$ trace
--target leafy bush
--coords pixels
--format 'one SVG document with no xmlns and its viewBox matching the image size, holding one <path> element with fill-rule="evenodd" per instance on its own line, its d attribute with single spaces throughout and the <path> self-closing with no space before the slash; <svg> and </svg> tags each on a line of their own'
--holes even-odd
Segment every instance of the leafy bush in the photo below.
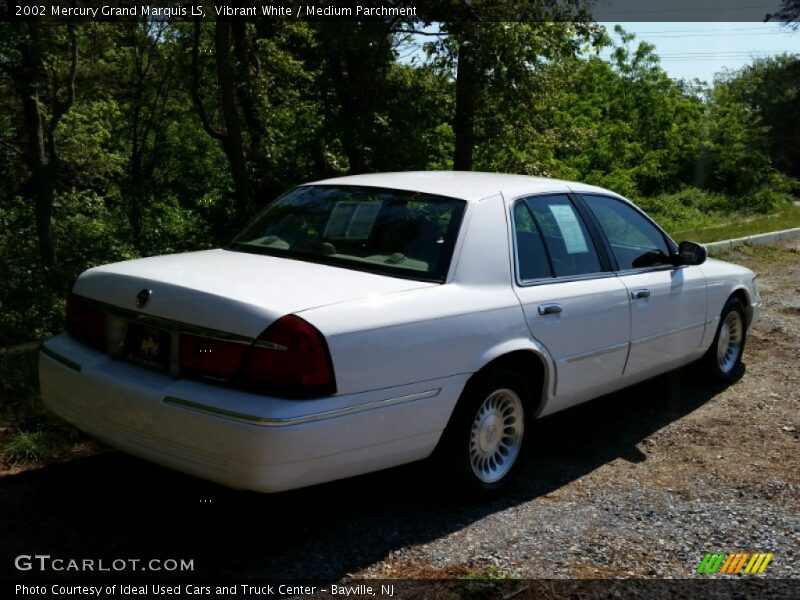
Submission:
<svg viewBox="0 0 800 600">
<path fill-rule="evenodd" d="M 733 198 L 724 194 L 688 187 L 672 194 L 662 194 L 652 197 L 635 198 L 636 204 L 644 210 L 664 228 L 669 231 L 679 231 L 702 228 L 723 222 L 728 222 L 737 215 L 744 216 L 755 213 L 760 214 L 770 213 L 791 205 L 791 196 L 786 190 L 786 183 L 777 182 L 775 188 L 759 188 L 745 198 Z"/>
<path fill-rule="evenodd" d="M 58 196 L 55 205 L 55 217 L 54 221 L 56 238 L 59 244 L 59 261 L 61 270 L 68 274 L 71 281 L 87 268 L 101 264 L 134 258 L 136 253 L 130 242 L 130 234 L 125 216 L 120 209 L 109 205 L 108 201 L 91 190 L 82 191 L 72 190 Z"/>
<path fill-rule="evenodd" d="M 72 282 L 83 270 L 102 264 L 135 258 L 140 255 L 134 248 L 127 214 L 94 192 L 72 190 L 58 196 L 54 208 L 54 230 L 58 246 L 59 269 L 57 274 L 48 273 L 40 261 L 34 226 L 34 208 L 32 203 L 17 197 L 8 205 L 0 207 L 0 227 L 8 234 L 0 238 L 0 276 L 5 284 L 0 292 L 0 309 L 5 317 L 0 323 L 0 345 L 8 345 L 43 339 L 59 331 L 63 322 L 64 299 Z M 216 241 L 210 225 L 197 211 L 181 207 L 173 197 L 159 202 L 152 200 L 144 207 L 141 246 L 147 249 L 147 255 L 164 254 L 211 247 Z"/>
<path fill-rule="evenodd" d="M 147 255 L 165 254 L 209 248 L 215 245 L 215 237 L 207 221 L 203 219 L 197 211 L 187 208 L 181 207 L 176 198 L 168 198 L 161 201 L 151 201 L 143 212 L 143 223 L 141 245 Z"/>
<path fill-rule="evenodd" d="M 33 204 L 16 197 L 7 206 L 0 206 L 0 229 L 5 233 L 0 238 L 0 278 L 3 282 L 0 292 L 0 311 L 4 317 L 0 321 L 0 345 L 9 345 L 39 339 L 46 336 L 60 320 L 63 309 L 63 300 L 53 292 L 53 287 L 61 287 L 48 281 L 49 274 L 45 270 L 40 261 L 34 226 Z"/>
<path fill-rule="evenodd" d="M 750 195 L 738 199 L 733 204 L 742 212 L 763 214 L 787 208 L 792 205 L 792 192 L 794 187 L 800 189 L 800 183 L 778 172 L 773 172 L 768 176 L 767 184 L 756 189 Z"/>
<path fill-rule="evenodd" d="M 729 203 L 729 199 L 722 195 L 704 191 L 696 188 L 686 188 L 673 194 L 663 194 L 649 198 L 639 198 L 634 201 L 664 228 L 670 231 L 707 226 L 713 222 L 715 213 L 722 210 Z"/>
<path fill-rule="evenodd" d="M 0 406 L 6 404 L 5 399 L 17 399 L 30 397 L 34 395 L 38 389 L 38 345 L 32 345 L 27 351 L 16 349 L 12 351 L 6 350 L 0 351 Z"/>
</svg>

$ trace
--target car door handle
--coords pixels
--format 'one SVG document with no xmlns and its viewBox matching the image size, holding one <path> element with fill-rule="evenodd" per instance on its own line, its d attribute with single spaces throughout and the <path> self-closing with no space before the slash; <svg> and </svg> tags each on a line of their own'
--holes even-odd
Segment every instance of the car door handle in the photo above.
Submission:
<svg viewBox="0 0 800 600">
<path fill-rule="evenodd" d="M 631 291 L 631 298 L 635 300 L 636 299 L 641 299 L 650 297 L 651 293 L 649 289 L 639 289 Z"/>
<path fill-rule="evenodd" d="M 538 313 L 541 315 L 556 314 L 562 312 L 562 306 L 558 304 L 554 303 L 552 304 L 543 304 L 538 306 Z"/>
</svg>

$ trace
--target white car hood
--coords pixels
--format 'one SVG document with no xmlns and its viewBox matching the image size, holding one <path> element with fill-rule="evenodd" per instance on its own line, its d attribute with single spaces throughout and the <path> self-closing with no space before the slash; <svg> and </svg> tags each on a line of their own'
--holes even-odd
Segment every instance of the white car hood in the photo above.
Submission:
<svg viewBox="0 0 800 600">
<path fill-rule="evenodd" d="M 72 290 L 76 294 L 133 311 L 236 334 L 257 337 L 271 322 L 284 315 L 331 304 L 432 286 L 437 284 L 397 278 L 296 260 L 217 249 L 133 260 L 92 268 L 81 275 Z M 136 296 L 143 289 L 152 290 L 151 298 L 145 308 L 136 308 Z"/>
</svg>

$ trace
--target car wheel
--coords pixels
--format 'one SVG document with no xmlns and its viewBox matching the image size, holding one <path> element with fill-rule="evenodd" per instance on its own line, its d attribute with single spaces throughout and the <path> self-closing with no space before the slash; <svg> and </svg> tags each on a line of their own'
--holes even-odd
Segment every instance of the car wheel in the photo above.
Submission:
<svg viewBox="0 0 800 600">
<path fill-rule="evenodd" d="M 743 304 L 738 298 L 732 297 L 728 301 L 722 311 L 719 325 L 713 342 L 703 360 L 704 366 L 711 377 L 717 381 L 726 382 L 733 379 L 741 362 L 746 340 L 746 314 Z"/>
<path fill-rule="evenodd" d="M 475 492 L 486 492 L 502 488 L 512 479 L 518 468 L 524 447 L 526 418 L 525 407 L 531 393 L 525 380 L 511 369 L 496 369 L 469 383 L 462 395 L 440 443 L 439 470 L 450 474 L 460 488 Z"/>
</svg>

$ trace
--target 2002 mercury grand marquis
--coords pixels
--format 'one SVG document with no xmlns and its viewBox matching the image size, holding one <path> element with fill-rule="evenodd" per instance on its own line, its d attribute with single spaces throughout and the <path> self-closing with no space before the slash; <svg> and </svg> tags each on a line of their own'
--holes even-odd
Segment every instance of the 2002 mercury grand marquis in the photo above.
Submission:
<svg viewBox="0 0 800 600">
<path fill-rule="evenodd" d="M 759 317 L 761 302 L 751 270 L 708 258 L 703 248 L 687 241 L 677 246 L 652 220 L 619 195 L 593 186 L 532 177 L 468 172 L 419 172 L 351 176 L 299 186 L 268 206 L 227 248 L 135 260 L 89 269 L 78 278 L 67 301 L 67 332 L 44 343 L 40 359 L 41 385 L 46 402 L 62 417 L 100 439 L 133 455 L 232 487 L 274 492 L 351 476 L 437 455 L 460 482 L 477 490 L 501 487 L 514 474 L 530 421 L 697 360 L 716 378 L 730 379 L 741 359 L 747 328 Z"/>
</svg>

